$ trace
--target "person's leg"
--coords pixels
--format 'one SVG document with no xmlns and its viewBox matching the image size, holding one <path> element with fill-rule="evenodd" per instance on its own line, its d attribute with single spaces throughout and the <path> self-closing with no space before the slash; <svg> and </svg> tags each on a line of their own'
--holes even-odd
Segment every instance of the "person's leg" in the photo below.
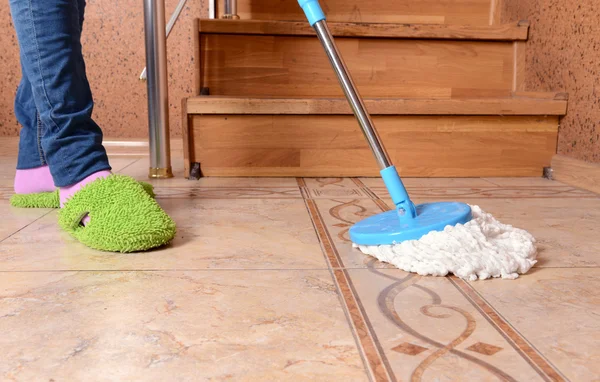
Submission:
<svg viewBox="0 0 600 382">
<path fill-rule="evenodd" d="M 14 187 L 15 193 L 20 194 L 28 194 L 44 192 L 53 192 L 55 188 L 54 183 L 41 146 L 41 136 L 43 126 L 39 118 L 33 97 L 31 85 L 25 75 L 22 76 L 15 99 L 14 109 L 17 120 L 21 126 L 17 167 L 15 176 Z"/>
<path fill-rule="evenodd" d="M 83 243 L 93 248 L 109 251 L 127 252 L 144 250 L 164 245 L 174 238 L 176 230 L 175 224 L 140 183 L 129 177 L 121 175 L 111 175 L 107 155 L 102 143 L 102 132 L 92 118 L 93 100 L 86 75 L 80 40 L 83 10 L 82 0 L 9 0 L 12 15 L 21 51 L 21 59 L 25 74 L 32 85 L 33 97 L 43 126 L 41 142 L 55 185 L 60 187 L 61 209 L 58 214 L 58 224 Z M 86 225 L 81 223 L 84 216 L 91 216 L 91 222 Z"/>
<path fill-rule="evenodd" d="M 87 79 L 80 41 L 82 8 L 79 0 L 10 0 L 10 7 L 21 51 L 21 60 L 25 75 L 31 84 L 35 103 L 42 126 L 41 145 L 56 186 L 61 187 L 73 186 L 98 172 L 110 170 L 107 155 L 102 143 L 102 132 L 92 118 L 93 102 L 91 91 Z"/>
</svg>

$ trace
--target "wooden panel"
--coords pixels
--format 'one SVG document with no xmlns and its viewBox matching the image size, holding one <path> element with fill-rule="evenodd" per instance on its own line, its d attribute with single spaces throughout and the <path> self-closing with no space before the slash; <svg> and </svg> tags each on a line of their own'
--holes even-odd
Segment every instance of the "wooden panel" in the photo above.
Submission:
<svg viewBox="0 0 600 382">
<path fill-rule="evenodd" d="M 527 40 L 529 24 L 514 23 L 504 25 L 484 26 L 470 25 L 408 24 L 374 23 L 327 23 L 331 32 L 336 37 L 371 37 L 429 39 L 459 39 L 504 41 Z M 242 20 L 217 20 L 203 19 L 199 20 L 198 31 L 204 34 L 245 34 L 315 36 L 314 30 L 306 21 L 294 22 L 290 21 Z"/>
<path fill-rule="evenodd" d="M 561 155 L 554 155 L 551 165 L 553 170 L 553 176 L 556 180 L 600 194 L 600 163 L 590 163 Z"/>
<path fill-rule="evenodd" d="M 195 144 L 191 149 L 192 160 L 201 162 L 203 173 L 208 176 L 376 176 L 379 171 L 353 116 L 241 115 L 196 115 L 190 118 Z M 404 176 L 426 177 L 497 176 L 539 176 L 544 166 L 548 166 L 556 148 L 558 117 L 488 117 L 388 116 L 375 116 L 374 120 L 393 161 Z"/>
<path fill-rule="evenodd" d="M 525 91 L 525 85 L 526 63 L 526 52 L 525 54 L 526 42 L 513 42 L 513 48 L 514 52 L 513 55 L 514 59 L 513 80 L 513 91 Z"/>
<path fill-rule="evenodd" d="M 491 0 L 490 2 L 490 6 L 489 25 L 494 25 L 499 24 L 501 23 L 502 15 L 502 0 Z"/>
<path fill-rule="evenodd" d="M 438 23 L 476 25 L 483 25 L 488 24 L 490 11 L 490 0 L 454 0 L 450 1 L 430 0 L 372 0 L 368 1 L 350 0 L 319 0 L 330 22 L 370 22 L 403 23 Z M 305 17 L 295 0 L 238 0 L 238 15 L 243 19 L 273 20 L 295 20 L 304 21 Z M 223 0 L 217 0 L 217 13 L 220 17 L 223 13 Z"/>
<path fill-rule="evenodd" d="M 562 115 L 566 113 L 567 103 L 566 99 L 558 99 L 563 93 L 532 93 L 536 98 L 523 95 L 506 98 L 444 99 L 365 99 L 365 104 L 369 112 L 374 115 L 475 115 Z M 346 99 L 326 99 L 316 98 L 312 99 L 292 98 L 238 98 L 214 96 L 208 97 L 192 97 L 187 100 L 188 113 L 193 114 L 352 114 L 351 110 Z"/>
<path fill-rule="evenodd" d="M 454 90 L 468 89 L 471 97 L 479 97 L 478 91 L 485 93 L 491 89 L 508 96 L 513 86 L 513 48 L 510 42 L 497 42 L 337 38 L 337 43 L 363 96 L 370 97 L 449 98 Z M 212 95 L 303 97 L 343 97 L 336 77 L 324 52 L 317 39 L 308 37 L 224 35 L 202 35 L 203 58 L 205 67 L 203 86 L 208 86 Z"/>
</svg>

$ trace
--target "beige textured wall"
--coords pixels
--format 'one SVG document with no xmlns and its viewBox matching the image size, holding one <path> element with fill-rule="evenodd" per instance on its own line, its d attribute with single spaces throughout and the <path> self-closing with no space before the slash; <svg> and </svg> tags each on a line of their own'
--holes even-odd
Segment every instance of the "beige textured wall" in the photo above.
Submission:
<svg viewBox="0 0 600 382">
<path fill-rule="evenodd" d="M 147 137 L 147 118 L 146 83 L 139 80 L 139 75 L 145 64 L 145 56 L 143 28 L 143 0 L 102 1 L 98 0 L 88 0 L 83 33 L 83 44 L 88 73 L 96 105 L 94 115 L 107 137 Z M 191 94 L 193 83 L 192 19 L 196 17 L 207 17 L 208 0 L 189 0 L 168 40 L 168 48 L 170 115 L 172 136 L 181 136 L 180 107 L 182 98 Z M 8 1 L 0 1 L 0 94 L 0 136 L 17 136 L 19 129 L 13 113 L 13 99 L 20 77 L 20 71 L 17 42 L 10 16 Z M 175 8 L 178 0 L 166 0 L 166 11 L 168 19 Z"/>
<path fill-rule="evenodd" d="M 503 21 L 512 21 L 526 19 L 531 22 L 530 35 L 527 45 L 526 87 L 530 90 L 564 90 L 569 93 L 568 114 L 562 119 L 559 133 L 558 152 L 577 159 L 600 163 L 600 2 L 596 0 L 503 0 Z"/>
</svg>

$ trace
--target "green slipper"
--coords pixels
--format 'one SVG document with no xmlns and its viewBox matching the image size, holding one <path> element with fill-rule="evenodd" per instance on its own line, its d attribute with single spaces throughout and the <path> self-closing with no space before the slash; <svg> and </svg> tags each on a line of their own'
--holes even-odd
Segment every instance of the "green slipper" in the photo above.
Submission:
<svg viewBox="0 0 600 382">
<path fill-rule="evenodd" d="M 59 211 L 59 225 L 82 243 L 94 249 L 113 252 L 131 252 L 142 251 L 162 246 L 168 243 L 174 238 L 176 231 L 175 223 L 161 208 L 140 183 L 130 177 L 122 175 L 111 175 L 105 178 L 98 179 L 83 187 L 69 199 Z M 83 226 L 80 221 L 87 215 L 91 218 L 90 222 Z"/>
<path fill-rule="evenodd" d="M 53 192 L 46 192 L 27 194 L 15 194 L 11 196 L 10 203 L 13 207 L 22 208 L 59 208 L 60 206 L 59 192 L 58 189 Z M 144 182 L 139 182 L 148 194 L 153 198 L 155 197 L 152 184 Z"/>
<path fill-rule="evenodd" d="M 57 188 L 54 192 L 46 192 L 27 194 L 16 194 L 12 195 L 10 199 L 10 203 L 13 207 L 24 208 L 60 208 L 59 191 Z"/>
</svg>

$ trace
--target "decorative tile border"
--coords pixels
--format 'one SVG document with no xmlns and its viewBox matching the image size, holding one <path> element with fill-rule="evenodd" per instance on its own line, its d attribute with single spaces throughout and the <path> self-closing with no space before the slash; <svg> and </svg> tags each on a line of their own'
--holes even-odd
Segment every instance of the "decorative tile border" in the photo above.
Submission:
<svg viewBox="0 0 600 382">
<path fill-rule="evenodd" d="M 340 256 L 312 192 L 308 188 L 305 180 L 299 178 L 298 183 L 324 251 L 347 311 L 350 323 L 353 329 L 367 366 L 374 380 L 397 380 L 373 328 L 369 322 L 369 318 L 353 284 L 352 279 Z M 412 372 L 411 380 L 420 380 L 428 368 L 438 359 L 447 354 L 451 354 L 477 365 L 502 380 L 514 380 L 510 375 L 479 357 L 491 357 L 503 351 L 502 347 L 479 340 L 460 351 L 457 347 L 471 337 L 476 329 L 475 319 L 472 314 L 457 306 L 443 304 L 441 300 L 430 307 L 444 308 L 464 317 L 468 324 L 461 334 L 452 341 L 445 345 L 427 337 L 421 338 L 418 343 L 406 342 L 400 343 L 389 350 L 409 356 L 427 355 Z M 564 377 L 517 332 L 494 311 L 467 283 L 460 279 L 448 277 L 449 282 L 456 287 L 467 303 L 475 309 L 521 357 L 531 369 L 531 373 L 537 373 L 541 379 L 548 381 L 564 381 Z M 396 323 L 401 331 L 419 339 L 419 334 L 403 323 L 395 309 L 393 302 L 396 296 L 408 287 L 423 288 L 415 283 L 420 278 L 410 275 L 403 279 L 397 279 L 380 294 L 379 309 L 391 322 Z M 369 195 L 368 187 L 363 187 L 359 179 L 353 180 L 357 189 L 370 197 L 382 211 L 389 210 L 388 206 L 374 194 Z M 368 269 L 373 273 L 382 275 L 385 270 L 377 269 L 372 265 Z M 422 306 L 421 311 L 426 315 L 431 314 L 434 318 L 436 313 L 428 313 L 428 306 Z M 335 206 L 327 212 L 335 217 L 336 210 Z M 337 200 L 340 205 L 348 204 L 349 200 Z M 556 191 L 569 193 L 575 191 L 562 189 Z M 428 342 L 433 348 L 422 346 Z M 354 223 L 341 219 L 348 224 Z M 345 199 L 339 196 L 333 199 Z M 349 203 L 358 203 L 357 199 Z"/>
<path fill-rule="evenodd" d="M 461 279 L 454 277 L 448 277 L 452 283 L 465 297 L 472 305 L 476 307 L 479 311 L 495 328 L 500 333 L 504 336 L 506 340 L 532 367 L 546 381 L 567 381 L 556 368 L 537 351 L 533 348 L 527 340 L 521 335 L 506 321 L 502 318 L 499 313 L 478 294 L 468 283 Z"/>
<path fill-rule="evenodd" d="M 383 358 L 377 342 L 373 337 L 372 329 L 367 323 L 360 304 L 352 290 L 350 278 L 347 271 L 343 268 L 343 264 L 331 239 L 322 218 L 314 201 L 306 198 L 305 202 L 309 213 L 320 241 L 329 266 L 332 270 L 334 280 L 338 291 L 343 301 L 351 327 L 356 339 L 371 380 L 376 381 L 387 381 L 394 380 L 390 375 L 390 369 Z M 303 180 L 299 180 L 299 186 L 303 188 L 304 184 Z"/>
</svg>

